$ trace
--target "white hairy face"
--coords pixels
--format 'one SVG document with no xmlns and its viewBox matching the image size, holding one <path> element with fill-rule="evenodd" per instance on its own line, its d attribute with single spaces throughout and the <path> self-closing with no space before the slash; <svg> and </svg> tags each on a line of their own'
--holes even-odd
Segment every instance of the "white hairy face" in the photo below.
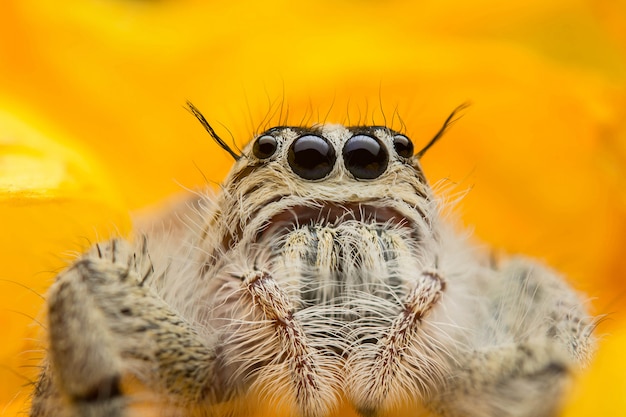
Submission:
<svg viewBox="0 0 626 417">
<path fill-rule="evenodd" d="M 433 231 L 429 223 L 434 214 L 431 192 L 426 183 L 417 159 L 413 154 L 413 145 L 407 137 L 382 127 L 346 128 L 337 124 L 308 129 L 288 127 L 271 129 L 262 134 L 248 145 L 228 177 L 217 205 L 217 212 L 206 227 L 207 232 L 222 238 L 218 251 L 228 252 L 257 245 L 284 246 L 296 238 L 294 232 L 321 229 L 330 231 L 347 225 L 379 232 L 383 237 L 392 234 L 410 246 L 433 238 Z"/>
<path fill-rule="evenodd" d="M 429 278 L 421 293 L 410 295 L 423 272 L 436 270 L 436 208 L 409 138 L 384 127 L 349 127 L 325 125 L 313 128 L 277 127 L 262 133 L 245 148 L 226 181 L 200 245 L 208 255 L 201 276 L 211 282 L 208 318 L 203 318 L 223 333 L 223 372 L 233 389 L 256 390 L 293 402 L 296 409 L 311 409 L 322 415 L 335 406 L 338 398 L 346 396 L 365 414 L 425 396 L 431 381 L 441 379 L 444 349 L 425 340 L 435 337 L 436 329 L 420 323 L 443 293 L 444 281 L 439 277 Z M 239 282 L 260 269 L 266 276 L 257 289 L 241 291 Z M 390 356 L 375 376 L 370 368 L 380 355 Z M 274 319 L 285 313 L 285 332 L 276 335 Z M 404 304 L 410 296 L 426 298 L 413 311 Z M 254 304 L 268 304 L 254 312 Z M 258 321 L 270 320 L 264 328 Z M 264 302 L 256 290 L 268 297 Z M 421 335 L 413 335 L 420 325 Z"/>
</svg>

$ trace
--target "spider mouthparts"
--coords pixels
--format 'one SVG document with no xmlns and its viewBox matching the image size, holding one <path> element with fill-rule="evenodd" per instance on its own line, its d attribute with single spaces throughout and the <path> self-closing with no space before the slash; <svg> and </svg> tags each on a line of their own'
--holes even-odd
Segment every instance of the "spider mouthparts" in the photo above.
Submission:
<svg viewBox="0 0 626 417">
<path fill-rule="evenodd" d="M 354 221 L 369 225 L 378 225 L 382 227 L 396 227 L 412 229 L 410 221 L 395 209 L 379 205 L 359 203 L 314 202 L 310 205 L 293 206 L 280 212 L 269 219 L 267 225 L 257 236 L 257 242 L 265 237 L 279 235 L 287 231 L 306 226 L 338 226 L 349 221 Z"/>
</svg>

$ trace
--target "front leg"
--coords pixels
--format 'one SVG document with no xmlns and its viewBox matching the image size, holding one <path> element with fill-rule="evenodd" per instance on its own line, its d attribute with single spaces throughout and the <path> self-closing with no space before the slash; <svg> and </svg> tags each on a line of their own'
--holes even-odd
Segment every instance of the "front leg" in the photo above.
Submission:
<svg viewBox="0 0 626 417">
<path fill-rule="evenodd" d="M 379 411 L 391 409 L 403 400 L 396 397 L 396 393 L 408 387 L 416 399 L 423 399 L 428 396 L 429 387 L 441 380 L 444 369 L 441 365 L 437 348 L 428 344 L 429 336 L 424 330 L 423 321 L 427 319 L 432 309 L 437 306 L 445 290 L 445 281 L 437 270 L 426 269 L 419 274 L 413 286 L 402 301 L 402 308 L 398 316 L 393 319 L 389 328 L 380 334 L 376 344 L 371 345 L 363 344 L 353 351 L 349 361 L 350 374 L 347 386 L 350 397 L 362 416 L 375 416 Z"/>
<path fill-rule="evenodd" d="M 31 417 L 58 416 L 77 417 L 81 416 L 106 417 L 131 415 L 130 410 L 147 397 L 141 395 L 132 397 L 125 392 L 129 381 L 135 381 L 155 392 L 167 393 L 168 405 L 216 401 L 221 395 L 213 378 L 216 358 L 212 342 L 200 336 L 189 323 L 174 311 L 151 289 L 144 285 L 152 270 L 144 246 L 136 254 L 127 242 L 115 240 L 107 244 L 98 246 L 59 276 L 49 293 L 48 308 L 49 352 L 48 363 L 36 389 L 31 412 Z"/>
<path fill-rule="evenodd" d="M 546 417 L 556 415 L 560 406 L 560 398 L 573 371 L 587 363 L 593 349 L 592 331 L 595 322 L 586 312 L 577 295 L 552 271 L 526 260 L 516 259 L 495 272 L 495 278 L 485 291 L 486 317 L 477 327 L 473 344 L 460 353 L 454 370 L 448 379 L 447 383 L 434 408 L 446 417 Z"/>
<path fill-rule="evenodd" d="M 254 332 L 258 335 L 265 334 L 267 338 L 254 348 L 257 353 L 250 358 L 251 363 L 258 362 L 264 345 L 269 347 L 268 357 L 273 356 L 270 362 L 263 365 L 263 369 L 259 371 L 254 388 L 262 392 L 283 392 L 284 401 L 290 404 L 293 413 L 304 417 L 325 416 L 337 405 L 337 364 L 332 365 L 326 357 L 311 344 L 302 324 L 301 319 L 288 295 L 278 284 L 269 272 L 253 270 L 241 276 L 245 297 L 249 297 L 256 310 L 255 314 L 259 319 L 258 324 L 260 328 Z"/>
</svg>

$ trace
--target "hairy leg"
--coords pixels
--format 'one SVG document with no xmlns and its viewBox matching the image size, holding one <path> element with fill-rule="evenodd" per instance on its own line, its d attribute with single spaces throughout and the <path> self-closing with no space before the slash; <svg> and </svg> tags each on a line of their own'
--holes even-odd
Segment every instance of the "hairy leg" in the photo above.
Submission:
<svg viewBox="0 0 626 417">
<path fill-rule="evenodd" d="M 301 323 L 296 315 L 293 303 L 268 272 L 260 271 L 252 271 L 243 276 L 243 285 L 257 310 L 262 316 L 261 323 L 272 326 L 276 343 L 274 347 L 275 359 L 270 364 L 266 364 L 263 371 L 258 375 L 257 386 L 273 386 L 276 392 L 284 392 L 286 398 L 290 398 L 294 412 L 304 416 L 325 416 L 337 403 L 337 381 L 323 356 L 309 342 Z"/>
<path fill-rule="evenodd" d="M 440 299 L 445 289 L 445 281 L 435 270 L 426 270 L 419 275 L 414 286 L 402 302 L 402 310 L 378 341 L 372 348 L 366 346 L 353 352 L 350 361 L 351 374 L 347 385 L 352 399 L 358 410 L 365 416 L 375 415 L 378 410 L 395 405 L 390 400 L 400 403 L 401 399 L 393 395 L 405 388 L 410 387 L 415 396 L 422 399 L 428 388 L 434 385 L 433 381 L 441 379 L 440 368 L 432 358 L 426 343 L 420 343 L 418 339 L 423 320 Z M 413 356 L 416 350 L 411 347 L 417 343 L 421 347 L 417 350 L 420 356 Z"/>
<path fill-rule="evenodd" d="M 477 342 L 461 356 L 435 408 L 446 417 L 545 417 L 555 415 L 560 405 L 558 402 L 570 376 L 579 363 L 587 361 L 593 348 L 592 332 L 594 323 L 584 310 L 578 296 L 570 289 L 553 272 L 527 260 L 517 259 L 509 262 L 496 272 L 495 283 L 487 295 L 487 318 L 479 327 L 475 336 Z"/>
<path fill-rule="evenodd" d="M 50 291 L 48 306 L 49 353 L 47 369 L 42 375 L 33 400 L 32 416 L 92 416 L 96 417 L 129 415 L 124 411 L 139 399 L 124 394 L 124 384 L 129 378 L 147 386 L 152 390 L 165 392 L 175 403 L 212 402 L 222 395 L 213 377 L 216 357 L 211 340 L 205 340 L 182 318 L 144 284 L 152 270 L 144 244 L 136 253 L 127 242 L 116 240 L 104 245 L 99 245 L 60 275 Z"/>
</svg>

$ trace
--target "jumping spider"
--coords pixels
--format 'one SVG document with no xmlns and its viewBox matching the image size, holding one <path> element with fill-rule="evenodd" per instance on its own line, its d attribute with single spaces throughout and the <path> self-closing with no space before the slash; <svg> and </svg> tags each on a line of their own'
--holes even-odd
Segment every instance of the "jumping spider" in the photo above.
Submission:
<svg viewBox="0 0 626 417">
<path fill-rule="evenodd" d="M 195 107 L 188 105 L 215 140 L 235 158 L 235 163 L 218 196 L 201 195 L 178 215 L 188 227 L 147 231 L 133 241 L 114 240 L 99 244 L 59 275 L 48 296 L 49 355 L 34 395 L 31 416 L 245 416 L 263 412 L 273 415 L 324 417 L 349 409 L 361 417 L 395 415 L 463 417 L 535 417 L 555 415 L 560 395 L 571 371 L 587 362 L 593 349 L 592 321 L 579 298 L 557 274 L 531 260 L 518 257 L 499 262 L 469 244 L 440 219 L 438 203 L 422 172 L 419 159 L 452 122 L 454 112 L 431 142 L 417 154 L 409 137 L 383 126 L 347 127 L 327 124 L 313 127 L 274 127 L 255 137 L 239 155 L 221 140 Z"/>
</svg>

